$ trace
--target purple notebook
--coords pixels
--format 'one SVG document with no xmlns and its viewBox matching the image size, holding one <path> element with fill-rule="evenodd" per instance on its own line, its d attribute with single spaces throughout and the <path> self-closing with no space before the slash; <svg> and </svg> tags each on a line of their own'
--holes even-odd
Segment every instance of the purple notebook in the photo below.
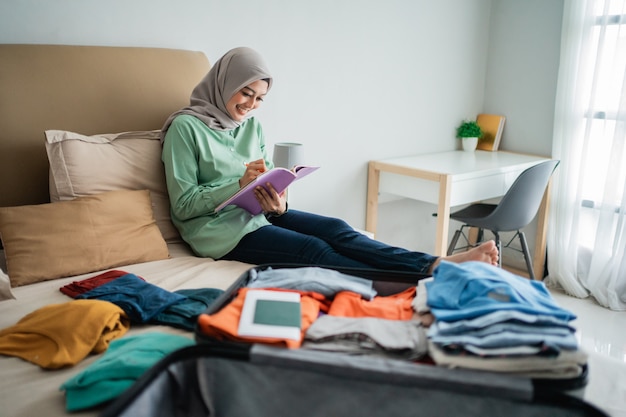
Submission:
<svg viewBox="0 0 626 417">
<path fill-rule="evenodd" d="M 276 167 L 260 175 L 218 206 L 215 210 L 216 213 L 229 205 L 236 205 L 246 210 L 250 213 L 254 215 L 261 213 L 262 209 L 254 194 L 254 189 L 258 186 L 265 186 L 266 183 L 271 183 L 278 193 L 282 192 L 293 182 L 304 177 L 318 169 L 318 166 L 304 166 L 300 165 L 295 167 L 291 170 L 284 168 Z"/>
</svg>

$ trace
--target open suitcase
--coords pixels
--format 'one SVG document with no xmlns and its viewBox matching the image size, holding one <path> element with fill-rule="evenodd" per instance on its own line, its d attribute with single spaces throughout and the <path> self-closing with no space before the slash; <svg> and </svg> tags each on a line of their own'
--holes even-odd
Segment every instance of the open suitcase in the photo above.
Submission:
<svg viewBox="0 0 626 417">
<path fill-rule="evenodd" d="M 586 369 L 579 377 L 560 380 L 533 379 L 492 372 L 439 367 L 429 363 L 419 363 L 393 358 L 351 355 L 305 349 L 287 349 L 268 345 L 219 340 L 205 335 L 196 329 L 197 345 L 174 352 L 149 370 L 127 391 L 104 410 L 103 417 L 171 416 L 365 416 L 607 416 L 603 412 L 569 392 L 584 387 L 587 381 Z M 371 280 L 379 294 L 393 294 L 409 287 L 423 277 L 412 273 L 341 268 L 332 268 L 342 273 Z M 271 268 L 295 268 L 299 265 L 266 265 L 253 268 L 242 275 L 205 313 L 212 314 L 221 310 L 232 301 L 239 289 L 248 286 L 252 273 Z"/>
</svg>

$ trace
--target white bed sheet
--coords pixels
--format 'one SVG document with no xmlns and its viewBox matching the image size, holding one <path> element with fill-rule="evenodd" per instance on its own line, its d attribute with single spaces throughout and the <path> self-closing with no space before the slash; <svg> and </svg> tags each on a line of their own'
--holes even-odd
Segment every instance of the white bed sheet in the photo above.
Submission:
<svg viewBox="0 0 626 417">
<path fill-rule="evenodd" d="M 66 413 L 65 408 L 64 393 L 58 390 L 61 384 L 84 369 L 102 355 L 91 355 L 75 366 L 58 370 L 45 370 L 36 365 L 18 358 L 0 355 L 0 416 L 19 417 L 45 416 L 49 417 L 64 416 L 97 416 L 102 408 L 83 412 Z M 187 246 L 182 244 L 169 244 L 171 259 L 113 268 L 141 276 L 148 282 L 170 291 L 183 289 L 212 288 L 225 289 L 253 265 L 232 261 L 218 261 L 194 256 Z M 12 289 L 15 299 L 0 302 L 0 329 L 12 326 L 24 316 L 43 306 L 71 301 L 71 298 L 60 292 L 59 288 L 71 282 L 98 275 L 103 271 L 72 277 L 48 281 Z M 194 337 L 193 333 L 167 326 L 151 325 L 131 325 L 130 331 L 123 337 L 155 330 Z"/>
</svg>

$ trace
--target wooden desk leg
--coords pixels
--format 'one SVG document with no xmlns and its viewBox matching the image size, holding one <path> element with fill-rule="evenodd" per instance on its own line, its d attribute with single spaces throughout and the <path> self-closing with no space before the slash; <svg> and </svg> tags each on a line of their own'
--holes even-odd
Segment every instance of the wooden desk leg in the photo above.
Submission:
<svg viewBox="0 0 626 417">
<path fill-rule="evenodd" d="M 380 177 L 380 171 L 376 166 L 374 162 L 369 162 L 368 171 L 366 217 L 366 230 L 376 236 L 377 221 L 378 213 L 378 201 Z"/>
<path fill-rule="evenodd" d="M 440 188 L 439 186 L 439 196 L 437 216 L 437 229 L 434 255 L 441 256 L 445 256 L 447 252 L 449 225 L 451 190 L 451 176 L 444 174 L 439 177 Z"/>
<path fill-rule="evenodd" d="M 546 252 L 547 222 L 549 209 L 548 205 L 551 183 L 549 183 L 544 194 L 537 216 L 537 225 L 535 243 L 535 250 L 533 256 L 533 264 L 535 279 L 538 280 L 542 280 L 544 275 Z"/>
</svg>

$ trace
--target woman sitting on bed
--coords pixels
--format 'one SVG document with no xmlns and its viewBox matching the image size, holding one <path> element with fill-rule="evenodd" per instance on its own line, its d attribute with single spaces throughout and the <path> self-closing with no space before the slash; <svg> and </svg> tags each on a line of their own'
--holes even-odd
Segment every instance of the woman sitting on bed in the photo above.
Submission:
<svg viewBox="0 0 626 417">
<path fill-rule="evenodd" d="M 243 209 L 233 205 L 215 213 L 215 208 L 244 185 L 274 165 L 267 156 L 264 134 L 260 122 L 250 115 L 261 103 L 271 87 L 273 80 L 262 57 L 251 48 L 234 48 L 221 57 L 191 94 L 190 105 L 170 115 L 163 128 L 163 157 L 173 222 L 185 240 L 197 255 L 216 259 L 235 260 L 253 264 L 292 263 L 324 266 L 369 268 L 408 271 L 430 274 L 441 258 L 452 262 L 477 261 L 497 264 L 499 254 L 494 242 L 488 241 L 468 251 L 442 258 L 387 245 L 363 235 L 341 220 L 287 208 L 285 195 L 277 193 L 271 185 L 256 188 L 256 195 L 265 213 L 253 216 Z"/>
</svg>

